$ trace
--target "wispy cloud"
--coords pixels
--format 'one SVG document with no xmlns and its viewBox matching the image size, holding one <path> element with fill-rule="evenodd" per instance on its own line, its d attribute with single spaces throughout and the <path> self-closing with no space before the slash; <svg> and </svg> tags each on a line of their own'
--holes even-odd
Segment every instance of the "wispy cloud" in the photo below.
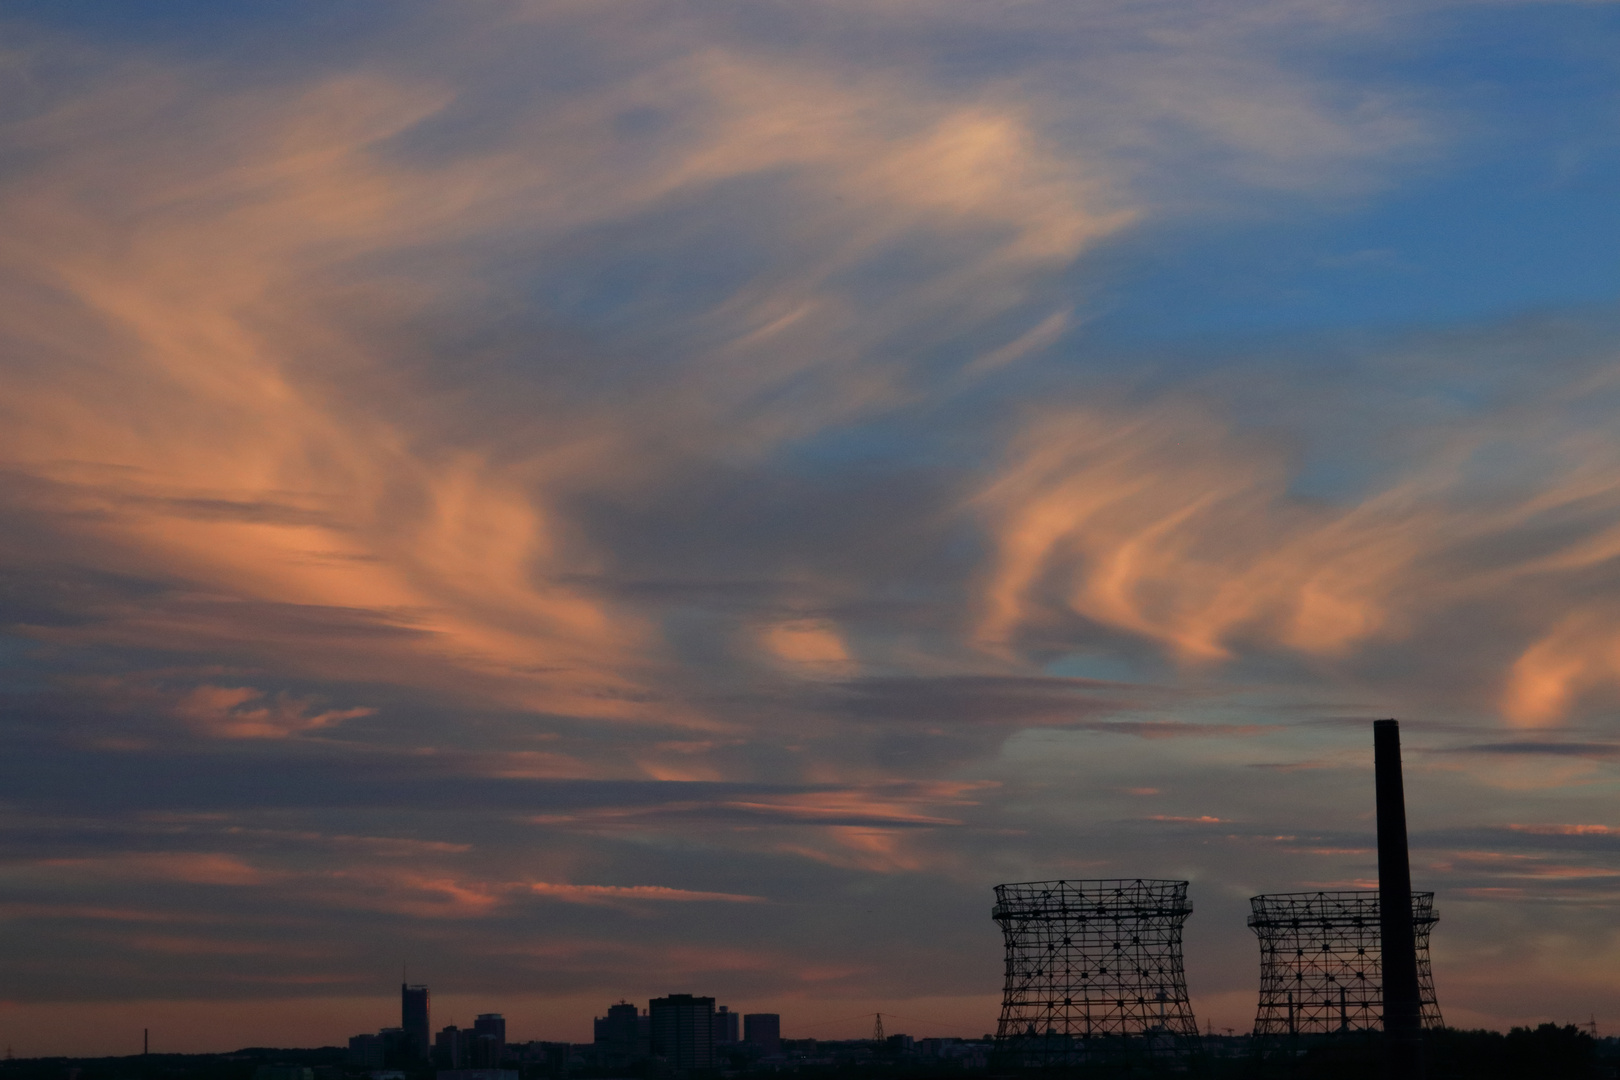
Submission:
<svg viewBox="0 0 1620 1080">
<path fill-rule="evenodd" d="M 762 903 L 763 897 L 726 893 L 684 890 L 660 886 L 610 886 L 545 883 L 537 882 L 529 884 L 530 891 L 543 897 L 575 903 L 607 903 L 632 901 L 685 902 Z"/>
<path fill-rule="evenodd" d="M 1606 566 L 1620 525 L 1620 491 L 1604 466 L 1618 447 L 1595 432 L 1548 443 L 1546 430 L 1512 424 L 1498 431 L 1496 417 L 1461 427 L 1401 473 L 1346 504 L 1299 498 L 1290 491 L 1292 466 L 1283 446 L 1246 435 L 1207 407 L 1170 402 L 1109 412 L 1083 407 L 1049 411 L 1022 431 L 1004 470 L 979 498 L 996 537 L 996 561 L 984 584 L 980 639 L 993 646 L 1050 626 L 1065 613 L 1153 642 L 1186 666 L 1220 664 L 1254 649 L 1284 649 L 1339 664 L 1383 643 L 1418 639 L 1437 619 L 1508 594 L 1522 598 L 1516 612 L 1494 625 L 1496 649 L 1517 647 L 1493 694 L 1505 718 L 1526 728 L 1558 723 L 1585 694 L 1614 683 L 1604 606 L 1585 595 L 1584 583 Z M 1530 490 L 1504 490 L 1481 484 L 1473 463 L 1488 454 L 1516 452 L 1539 457 L 1542 483 Z M 1517 548 L 1519 558 L 1483 555 Z"/>
<path fill-rule="evenodd" d="M 1365 717 L 1398 713 L 1436 721 L 1408 727 L 1415 840 L 1433 879 L 1485 915 L 1447 918 L 1477 975 L 1524 905 L 1608 896 L 1609 827 L 1606 809 L 1620 624 L 1612 606 L 1620 531 L 1611 334 L 1596 315 L 1398 332 L 1168 337 L 1151 347 L 1108 336 L 1115 306 L 1178 315 L 1166 268 L 1221 261 L 1266 228 L 1289 233 L 1310 273 L 1362 274 L 1385 240 L 1333 232 L 1418 174 L 1436 184 L 1463 167 L 1480 122 L 1454 92 L 1389 61 L 1475 37 L 1438 31 L 1404 5 L 1325 2 L 833 3 L 781 7 L 359 4 L 341 32 L 235 14 L 133 37 L 93 15 L 40 9 L 0 59 L 0 539 L 0 908 L 25 928 L 5 951 L 6 980 L 41 1003 L 356 996 L 404 950 L 440 992 L 520 993 L 548 1003 L 546 1037 L 583 1037 L 581 994 L 610 1000 L 706 978 L 735 1002 L 991 997 L 998 963 L 987 885 L 1047 874 L 1185 873 L 1212 895 L 1369 878 Z M 1224 1001 L 1248 980 L 1228 964 L 1196 973 Z M 1564 729 L 1504 742 L 1501 727 Z M 1424 259 L 1389 247 L 1402 274 Z"/>
</svg>

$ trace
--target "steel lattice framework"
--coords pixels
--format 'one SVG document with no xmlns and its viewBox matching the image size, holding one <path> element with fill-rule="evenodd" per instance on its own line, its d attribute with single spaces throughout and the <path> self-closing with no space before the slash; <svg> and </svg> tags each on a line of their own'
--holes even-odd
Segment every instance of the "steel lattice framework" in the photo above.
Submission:
<svg viewBox="0 0 1620 1080">
<path fill-rule="evenodd" d="M 1261 952 L 1261 990 L 1254 1035 L 1265 1037 L 1326 1034 L 1382 1029 L 1382 984 L 1379 895 L 1375 890 L 1262 895 L 1251 898 L 1252 913 L 1248 924 L 1258 935 Z M 1434 990 L 1428 947 L 1430 931 L 1438 919 L 1433 908 L 1434 893 L 1413 893 L 1413 922 L 1417 951 L 1422 1023 L 1426 1028 L 1443 1026 Z"/>
<path fill-rule="evenodd" d="M 1185 984 L 1181 947 L 1183 925 L 1191 910 L 1185 880 L 1117 879 L 1006 884 L 997 886 L 993 918 L 1002 928 L 1006 946 L 1006 982 L 997 1032 L 997 1063 L 1009 1067 L 1062 1067 L 1119 1052 L 1158 1054 L 1181 1052 L 1198 1035 Z"/>
</svg>

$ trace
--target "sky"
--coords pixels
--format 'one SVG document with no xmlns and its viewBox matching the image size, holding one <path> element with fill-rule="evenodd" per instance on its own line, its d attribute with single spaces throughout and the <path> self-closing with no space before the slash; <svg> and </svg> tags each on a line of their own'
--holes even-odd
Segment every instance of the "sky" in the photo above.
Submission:
<svg viewBox="0 0 1620 1080">
<path fill-rule="evenodd" d="M 1371 719 L 1402 719 L 1414 887 L 1437 893 L 1433 956 L 1439 1008 L 1454 1027 L 1582 1021 L 1620 1032 L 1620 562 L 1620 9 L 1613 4 L 1471 0 L 848 0 L 14 3 L 0 21 L 0 1042 L 26 1055 L 163 1052 L 328 1044 L 396 1022 L 401 973 L 432 987 L 435 1027 L 501 1010 L 512 1039 L 584 1040 L 609 1003 L 687 991 L 781 1017 L 784 1037 L 850 1038 L 884 1025 L 920 1037 L 994 1031 L 1003 965 L 991 886 L 1060 877 L 1188 879 L 1187 978 L 1199 1024 L 1246 1031 L 1256 1008 L 1259 949 L 1245 921 L 1253 894 L 1375 886 Z"/>
</svg>

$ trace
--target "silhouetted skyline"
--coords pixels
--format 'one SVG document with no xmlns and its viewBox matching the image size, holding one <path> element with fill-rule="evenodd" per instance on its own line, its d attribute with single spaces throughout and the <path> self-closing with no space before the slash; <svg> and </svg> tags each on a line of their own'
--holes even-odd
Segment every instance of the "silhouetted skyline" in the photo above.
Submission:
<svg viewBox="0 0 1620 1080">
<path fill-rule="evenodd" d="M 1378 870 L 1367 723 L 1402 717 L 1414 886 L 1446 913 L 1433 958 L 1449 1024 L 1619 1023 L 1620 453 L 1612 4 L 1403 0 L 1081 0 L 769 3 L 9 2 L 0 19 L 0 491 L 0 1039 L 20 1054 L 165 1051 L 336 1044 L 393 1016 L 401 978 L 432 987 L 431 1035 L 499 1010 L 513 1036 L 585 1044 L 608 1003 L 689 991 L 829 1037 L 859 1037 L 872 1013 L 928 1018 L 918 1037 L 993 1029 L 1001 1002 L 1002 942 L 985 913 L 995 883 L 1146 876 L 1190 882 L 1199 907 L 1185 944 L 1190 1011 L 1220 1029 L 1254 1022 L 1253 895 L 1374 888 Z"/>
</svg>

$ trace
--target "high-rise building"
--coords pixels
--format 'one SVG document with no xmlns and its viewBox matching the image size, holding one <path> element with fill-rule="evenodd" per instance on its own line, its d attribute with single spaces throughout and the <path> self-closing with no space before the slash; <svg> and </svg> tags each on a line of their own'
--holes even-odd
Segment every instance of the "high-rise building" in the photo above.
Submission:
<svg viewBox="0 0 1620 1080">
<path fill-rule="evenodd" d="M 474 1068 L 498 1068 L 505 1056 L 506 1030 L 504 1016 L 498 1013 L 478 1014 L 473 1027 L 473 1046 L 471 1054 Z"/>
<path fill-rule="evenodd" d="M 759 1048 L 766 1054 L 781 1054 L 780 1021 L 780 1014 L 754 1013 L 743 1015 L 744 1041 Z"/>
<path fill-rule="evenodd" d="M 605 1017 L 594 1019 L 595 1047 L 603 1065 L 612 1068 L 623 1068 L 641 1055 L 640 1036 L 640 1018 L 636 1005 L 622 1001 L 610 1006 Z"/>
<path fill-rule="evenodd" d="M 380 1070 L 384 1068 L 384 1041 L 382 1036 L 377 1034 L 362 1034 L 351 1037 L 348 1042 L 348 1064 L 357 1068 L 369 1070 Z"/>
<path fill-rule="evenodd" d="M 714 1067 L 714 1023 L 715 1005 L 713 997 L 698 997 L 688 994 L 673 994 L 649 1001 L 651 1051 L 654 1056 L 663 1058 L 671 1068 L 677 1070 L 708 1069 Z"/>
<path fill-rule="evenodd" d="M 450 1025 L 436 1033 L 434 1045 L 434 1060 L 437 1067 L 442 1070 L 455 1070 L 471 1068 L 473 1031 Z"/>
<path fill-rule="evenodd" d="M 426 1059 L 429 1055 L 432 1045 L 430 1018 L 430 998 L 428 986 L 401 984 L 401 1027 L 405 1034 L 406 1046 L 402 1049 L 406 1056 L 417 1060 Z"/>
<path fill-rule="evenodd" d="M 490 1035 L 496 1037 L 504 1048 L 506 1037 L 506 1027 L 503 1014 L 497 1013 L 477 1014 L 473 1029 L 477 1035 Z"/>
<path fill-rule="evenodd" d="M 740 1014 L 731 1011 L 727 1006 L 722 1005 L 717 1007 L 715 1015 L 715 1044 L 734 1044 L 740 1041 Z"/>
</svg>

